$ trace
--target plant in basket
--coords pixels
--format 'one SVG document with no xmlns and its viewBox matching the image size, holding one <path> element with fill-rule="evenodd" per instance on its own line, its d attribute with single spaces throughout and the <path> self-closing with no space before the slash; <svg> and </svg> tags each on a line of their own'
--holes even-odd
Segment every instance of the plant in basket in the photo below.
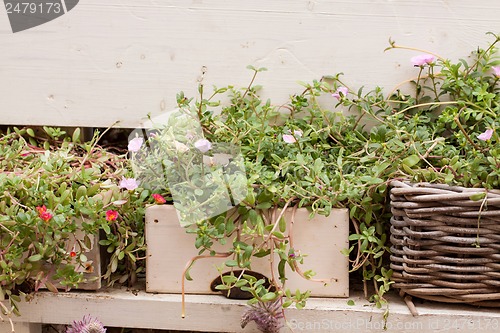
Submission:
<svg viewBox="0 0 500 333">
<path fill-rule="evenodd" d="M 343 99 L 343 105 L 359 111 L 374 122 L 367 145 L 365 162 L 369 165 L 388 165 L 385 176 L 388 180 L 393 179 L 391 193 L 391 265 L 393 286 L 408 294 L 433 300 L 498 306 L 500 298 L 500 289 L 496 279 L 498 275 L 498 223 L 500 219 L 500 156 L 499 133 L 500 123 L 499 64 L 496 46 L 500 38 L 492 33 L 494 40 L 485 49 L 477 48 L 468 59 L 455 62 L 429 52 L 410 59 L 415 69 L 415 78 L 397 87 L 387 97 L 379 87 L 364 95 L 361 89 L 355 97 Z M 390 49 L 416 49 L 403 47 L 390 40 Z M 344 85 L 338 75 L 335 79 L 337 85 Z"/>
<path fill-rule="evenodd" d="M 86 282 L 98 281 L 95 288 L 99 288 L 101 277 L 111 284 L 117 281 L 133 283 L 142 267 L 136 262 L 144 248 L 143 223 L 144 201 L 149 200 L 148 192 L 124 189 L 123 183 L 130 171 L 125 155 L 118 155 L 97 146 L 97 135 L 89 142 L 81 143 L 77 129 L 71 137 L 59 129 L 46 127 L 44 133 L 28 129 L 12 129 L 1 135 L 0 162 L 1 167 L 0 184 L 0 296 L 8 298 L 11 307 L 5 306 L 4 313 L 11 312 L 18 313 L 17 303 L 23 295 L 27 296 L 43 287 L 53 291 L 81 286 Z M 110 254 L 109 263 L 101 276 L 101 264 L 89 253 L 99 253 L 99 244 L 105 245 Z M 104 236 L 99 240 L 100 230 Z"/>
</svg>

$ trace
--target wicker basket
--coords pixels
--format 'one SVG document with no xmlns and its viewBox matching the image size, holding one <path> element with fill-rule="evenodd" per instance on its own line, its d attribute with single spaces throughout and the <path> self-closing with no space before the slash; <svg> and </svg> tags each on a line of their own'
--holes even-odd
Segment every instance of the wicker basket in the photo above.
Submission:
<svg viewBox="0 0 500 333">
<path fill-rule="evenodd" d="M 500 190 L 471 189 L 440 184 L 419 183 L 414 184 L 393 180 L 391 192 L 391 208 L 393 216 L 391 220 L 391 267 L 394 272 L 393 276 L 394 286 L 409 295 L 431 300 L 455 303 L 469 303 L 484 306 L 500 306 Z"/>
</svg>

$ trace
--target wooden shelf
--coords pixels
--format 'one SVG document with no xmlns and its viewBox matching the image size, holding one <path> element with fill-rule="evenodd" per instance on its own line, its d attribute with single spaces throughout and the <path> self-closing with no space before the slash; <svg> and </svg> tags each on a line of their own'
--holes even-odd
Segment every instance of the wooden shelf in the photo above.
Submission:
<svg viewBox="0 0 500 333">
<path fill-rule="evenodd" d="M 13 318 L 16 324 L 17 333 L 29 332 L 38 333 L 37 323 L 67 324 L 88 314 L 98 317 L 106 326 L 147 328 L 212 332 L 259 332 L 253 324 L 244 330 L 240 328 L 239 319 L 245 308 L 245 301 L 230 300 L 218 295 L 186 295 L 186 318 L 181 319 L 181 295 L 171 294 L 149 294 L 142 291 L 130 291 L 123 289 L 106 289 L 96 292 L 73 292 L 54 294 L 46 291 L 38 293 L 31 302 L 19 305 L 22 316 Z M 390 298 L 390 313 L 387 323 L 388 332 L 426 332 L 430 331 L 451 332 L 491 332 L 500 330 L 500 313 L 494 309 L 478 309 L 472 306 L 426 302 L 417 305 L 420 316 L 413 317 L 404 302 L 396 295 Z M 383 309 L 377 309 L 357 293 L 348 298 L 354 301 L 355 305 L 349 306 L 346 299 L 310 299 L 304 310 L 288 309 L 286 312 L 289 325 L 296 332 L 384 332 Z M 6 324 L 0 324 L 0 332 L 8 332 Z M 285 327 L 281 332 L 292 332 Z"/>
</svg>

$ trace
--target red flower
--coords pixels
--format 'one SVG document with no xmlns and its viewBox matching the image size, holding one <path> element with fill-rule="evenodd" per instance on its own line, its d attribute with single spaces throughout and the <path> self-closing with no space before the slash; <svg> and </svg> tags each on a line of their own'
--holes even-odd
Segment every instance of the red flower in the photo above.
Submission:
<svg viewBox="0 0 500 333">
<path fill-rule="evenodd" d="M 166 203 L 166 200 L 162 195 L 158 194 L 152 194 L 152 196 L 157 204 L 162 204 Z"/>
<path fill-rule="evenodd" d="M 49 212 L 48 213 L 46 206 L 44 205 L 42 206 L 37 206 L 36 209 L 38 212 L 39 217 L 44 221 L 47 222 L 54 216 Z"/>
<path fill-rule="evenodd" d="M 71 256 L 69 257 L 75 257 L 77 255 L 75 251 L 71 251 L 69 255 Z"/>
<path fill-rule="evenodd" d="M 45 205 L 41 206 L 42 207 L 38 206 L 37 205 L 36 210 L 37 210 L 39 214 L 41 214 L 47 211 L 47 209 Z"/>
<path fill-rule="evenodd" d="M 114 221 L 116 220 L 118 216 L 118 212 L 113 210 L 109 210 L 107 211 L 106 212 L 106 220 L 109 221 Z"/>
</svg>

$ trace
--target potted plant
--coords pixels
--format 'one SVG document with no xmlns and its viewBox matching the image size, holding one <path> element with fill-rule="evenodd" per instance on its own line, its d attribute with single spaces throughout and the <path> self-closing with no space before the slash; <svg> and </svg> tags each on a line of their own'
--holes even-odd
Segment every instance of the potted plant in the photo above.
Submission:
<svg viewBox="0 0 500 333">
<path fill-rule="evenodd" d="M 0 136 L 0 161 L 1 165 L 0 184 L 0 296 L 9 298 L 11 312 L 18 313 L 17 304 L 23 295 L 27 296 L 43 287 L 55 292 L 60 288 L 67 290 L 74 287 L 85 287 L 84 283 L 93 282 L 92 289 L 100 288 L 102 277 L 110 284 L 119 281 L 133 283 L 143 266 L 136 263 L 144 249 L 143 227 L 144 201 L 150 200 L 148 192 L 133 188 L 125 184 L 130 171 L 125 155 L 118 155 L 97 146 L 98 134 L 89 142 L 80 143 L 78 128 L 70 137 L 61 129 L 44 127 L 45 133 L 31 129 L 10 129 Z M 104 245 L 110 255 L 106 270 L 101 273 L 100 245 Z"/>
<path fill-rule="evenodd" d="M 500 214 L 500 154 L 499 145 L 500 111 L 499 85 L 500 69 L 495 46 L 500 40 L 499 36 L 491 34 L 494 38 L 487 48 L 474 51 L 469 59 L 455 62 L 428 52 L 414 57 L 410 60 L 415 67 L 416 77 L 397 87 L 386 96 L 380 87 L 366 94 L 348 89 L 349 97 L 342 100 L 342 105 L 359 111 L 374 122 L 365 151 L 364 168 L 384 168 L 383 178 L 392 182 L 390 201 L 391 207 L 391 283 L 403 293 L 433 300 L 499 306 L 500 290 L 496 281 L 498 261 L 496 232 Z M 399 46 L 391 40 L 389 49 L 416 49 Z M 346 86 L 337 75 L 334 79 L 336 85 Z M 361 232 L 351 238 L 362 238 Z"/>
<path fill-rule="evenodd" d="M 200 97 L 197 101 L 178 95 L 179 108 L 164 126 L 148 131 L 144 138 L 141 133 L 132 134 L 131 140 L 141 141 L 141 148 L 134 153 L 136 177 L 146 187 L 173 203 L 179 214 L 179 219 L 191 237 L 189 246 L 198 249 L 192 261 L 188 263 L 185 277 L 195 279 L 208 270 L 222 276 L 214 288 L 236 294 L 236 287 L 250 294 L 252 303 L 278 302 L 286 308 L 293 304 L 301 308 L 310 294 L 307 290 L 297 292 L 286 289 L 295 273 L 308 281 L 319 280 L 318 289 L 338 284 L 334 279 L 343 279 L 342 289 L 335 296 L 347 296 L 347 257 L 340 251 L 347 248 L 348 212 L 347 207 L 351 199 L 364 197 L 380 179 L 369 176 L 356 180 L 357 166 L 351 152 L 365 144 L 365 136 L 357 131 L 358 125 L 357 118 L 325 110 L 318 101 L 319 95 L 328 94 L 332 107 L 336 99 L 330 95 L 335 92 L 327 82 L 316 81 L 311 84 L 304 84 L 304 92 L 293 96 L 287 105 L 276 106 L 258 96 L 259 87 L 252 84 L 244 89 L 229 87 L 216 89 L 210 98 L 203 95 L 204 86 L 200 86 Z M 148 251 L 154 246 L 153 242 L 161 242 L 160 252 L 148 252 L 148 266 L 147 279 L 153 276 L 150 270 L 153 265 L 174 272 L 173 264 L 166 265 L 170 254 L 175 257 L 184 250 L 173 251 L 177 245 L 167 248 L 165 238 L 174 233 L 174 227 L 158 227 L 170 208 L 149 207 L 146 214 L 146 222 L 152 229 L 147 235 Z M 295 243 L 302 232 L 306 237 L 302 244 L 316 245 L 314 238 L 325 233 L 328 240 L 326 244 L 317 247 L 315 255 L 322 254 L 319 266 L 302 270 L 313 257 Z M 193 273 L 202 262 L 191 263 L 202 257 L 225 258 L 218 261 L 219 273 L 210 265 L 197 273 Z M 156 278 L 163 280 L 174 279 L 179 293 L 184 280 L 180 276 L 166 277 L 167 271 L 156 271 Z M 368 201 L 357 205 L 359 213 L 372 215 L 378 208 Z M 319 220 L 300 223 L 303 227 L 300 233 L 295 231 L 301 227 L 296 219 L 298 215 Z M 256 278 L 250 272 L 266 266 L 264 274 L 267 278 Z M 334 273 L 329 275 L 319 272 L 315 277 L 313 270 L 326 269 Z M 181 236 L 175 232 L 175 240 L 167 242 L 176 244 Z M 333 220 L 322 219 L 327 215 L 334 216 Z M 219 96 L 230 102 L 219 103 Z M 386 251 L 380 246 L 371 251 Z M 155 256 L 159 258 L 155 265 L 152 261 Z M 331 240 L 338 236 L 338 244 Z M 255 76 L 261 70 L 253 69 Z M 183 270 L 185 264 L 177 264 Z M 363 210 L 370 206 L 369 213 Z M 213 201 L 215 192 L 218 199 Z"/>
</svg>

